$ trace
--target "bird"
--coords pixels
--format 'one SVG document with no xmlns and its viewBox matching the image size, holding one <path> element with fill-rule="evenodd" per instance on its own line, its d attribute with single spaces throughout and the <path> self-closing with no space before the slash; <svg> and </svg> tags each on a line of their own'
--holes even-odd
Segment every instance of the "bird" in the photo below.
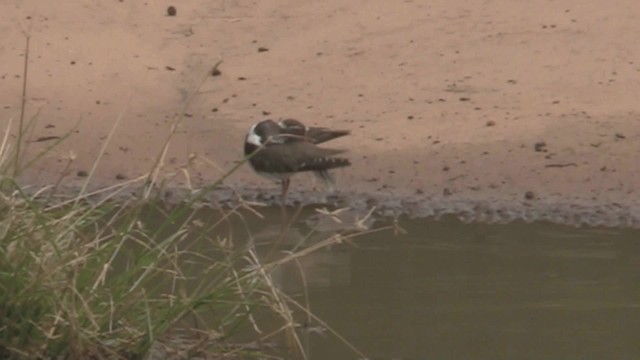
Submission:
<svg viewBox="0 0 640 360">
<path fill-rule="evenodd" d="M 317 145 L 350 134 L 350 130 L 334 130 L 324 127 L 308 127 L 298 120 L 289 118 L 277 122 L 271 119 L 267 119 L 252 125 L 245 139 L 244 152 L 252 169 L 259 175 L 272 180 L 279 181 L 281 185 L 281 200 L 284 204 L 292 176 L 298 173 L 311 171 L 326 183 L 333 185 L 334 181 L 329 173 L 330 169 L 350 166 L 351 162 L 347 158 L 335 156 L 346 151 L 342 149 L 322 148 Z"/>
</svg>

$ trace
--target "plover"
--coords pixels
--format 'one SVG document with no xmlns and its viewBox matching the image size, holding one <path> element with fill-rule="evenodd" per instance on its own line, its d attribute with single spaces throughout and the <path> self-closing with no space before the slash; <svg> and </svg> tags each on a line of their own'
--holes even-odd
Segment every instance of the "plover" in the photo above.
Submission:
<svg viewBox="0 0 640 360">
<path fill-rule="evenodd" d="M 346 151 L 339 149 L 322 148 L 316 145 L 350 134 L 349 130 L 334 130 L 322 127 L 309 127 L 294 119 L 286 119 L 278 122 L 268 119 L 253 125 L 246 136 L 244 147 L 244 156 L 250 156 L 249 163 L 253 170 L 258 174 L 269 179 L 280 181 L 282 189 L 281 198 L 284 203 L 290 182 L 290 178 L 297 173 L 311 171 L 326 183 L 333 184 L 333 179 L 327 170 L 352 165 L 348 159 L 335 156 Z"/>
</svg>

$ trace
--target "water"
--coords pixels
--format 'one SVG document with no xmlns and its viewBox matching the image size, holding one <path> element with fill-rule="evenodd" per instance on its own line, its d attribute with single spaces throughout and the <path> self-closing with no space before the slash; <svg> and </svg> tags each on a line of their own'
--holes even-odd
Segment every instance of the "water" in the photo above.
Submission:
<svg viewBox="0 0 640 360">
<path fill-rule="evenodd" d="M 637 232 L 608 230 L 567 228 L 545 224 L 483 225 L 464 225 L 455 221 L 434 222 L 415 220 L 402 222 L 409 234 L 397 237 L 379 234 L 360 242 L 360 246 L 322 254 L 309 271 L 315 279 L 311 293 L 311 309 L 371 359 L 586 359 L 590 358 L 635 359 L 640 355 L 640 237 Z M 355 355 L 330 337 L 315 336 L 310 340 L 311 359 L 354 359 Z"/>
<path fill-rule="evenodd" d="M 631 230 L 579 229 L 541 223 L 500 225 L 464 224 L 452 219 L 437 221 L 400 219 L 399 223 L 407 233 L 394 235 L 392 231 L 369 234 L 355 241 L 320 250 L 277 270 L 272 276 L 279 287 L 303 304 L 308 297 L 310 310 L 370 359 L 638 359 L 640 351 L 640 232 Z M 363 357 L 311 320 L 301 334 L 309 359 L 357 359 Z M 256 242 L 266 245 L 275 242 L 279 231 L 279 210 L 273 210 L 262 220 L 253 217 L 248 224 Z M 293 226 L 289 236 L 279 243 L 278 250 L 301 249 L 331 234 L 321 233 L 301 244 L 302 239 L 309 231 L 308 223 L 298 221 Z M 313 212 L 303 212 L 299 218 L 305 220 Z M 298 321 L 306 323 L 305 316 L 298 314 Z M 244 225 L 235 234 L 248 231 Z"/>
</svg>

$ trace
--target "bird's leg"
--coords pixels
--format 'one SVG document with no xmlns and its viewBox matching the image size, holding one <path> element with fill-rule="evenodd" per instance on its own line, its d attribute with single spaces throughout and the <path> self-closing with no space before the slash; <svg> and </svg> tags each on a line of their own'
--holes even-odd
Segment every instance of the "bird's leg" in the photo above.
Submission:
<svg viewBox="0 0 640 360">
<path fill-rule="evenodd" d="M 281 222 L 283 233 L 286 228 L 287 220 L 286 208 L 285 203 L 286 197 L 288 190 L 290 182 L 290 181 L 291 180 L 288 178 L 281 180 L 282 191 L 281 196 L 281 213 L 282 217 Z"/>
<path fill-rule="evenodd" d="M 283 205 L 284 207 L 286 197 L 290 183 L 290 179 L 288 178 L 281 180 L 282 189 L 281 198 L 282 207 Z"/>
</svg>

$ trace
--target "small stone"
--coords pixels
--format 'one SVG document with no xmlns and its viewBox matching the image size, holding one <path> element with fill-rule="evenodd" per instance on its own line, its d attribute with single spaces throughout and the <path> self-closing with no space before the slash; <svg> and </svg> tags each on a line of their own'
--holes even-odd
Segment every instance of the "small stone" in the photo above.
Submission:
<svg viewBox="0 0 640 360">
<path fill-rule="evenodd" d="M 535 195 L 533 191 L 526 191 L 524 195 L 525 199 L 530 200 L 531 200 L 535 199 Z"/>
<path fill-rule="evenodd" d="M 487 127 L 491 127 L 496 125 L 496 122 L 492 120 L 488 120 L 490 121 L 487 121 L 486 125 Z"/>
<path fill-rule="evenodd" d="M 119 173 L 115 175 L 115 178 L 118 180 L 123 180 L 127 179 L 127 176 L 121 173 Z"/>
<path fill-rule="evenodd" d="M 620 133 L 616 133 L 615 135 L 615 139 L 617 140 L 621 140 L 626 139 L 626 136 Z"/>
<path fill-rule="evenodd" d="M 177 11 L 176 7 L 172 6 L 169 6 L 167 9 L 167 16 L 175 16 L 177 15 Z"/>
<path fill-rule="evenodd" d="M 459 98 L 459 101 L 466 102 L 464 101 L 468 101 L 472 100 L 468 97 L 463 97 Z"/>
<path fill-rule="evenodd" d="M 84 170 L 79 170 L 78 172 L 77 170 L 76 176 L 79 177 L 83 178 L 88 176 L 88 172 Z"/>
<path fill-rule="evenodd" d="M 216 67 L 212 69 L 211 74 L 211 75 L 215 77 L 216 76 L 220 76 L 222 74 L 220 70 Z"/>
<path fill-rule="evenodd" d="M 268 52 L 269 50 L 268 48 L 264 47 L 259 47 L 258 50 L 258 52 Z"/>
<path fill-rule="evenodd" d="M 165 66 L 165 69 L 169 71 L 175 71 L 175 68 L 174 68 L 170 66 Z"/>
<path fill-rule="evenodd" d="M 543 141 L 542 141 L 534 144 L 534 150 L 537 152 L 541 152 L 546 151 L 546 143 Z"/>
</svg>

